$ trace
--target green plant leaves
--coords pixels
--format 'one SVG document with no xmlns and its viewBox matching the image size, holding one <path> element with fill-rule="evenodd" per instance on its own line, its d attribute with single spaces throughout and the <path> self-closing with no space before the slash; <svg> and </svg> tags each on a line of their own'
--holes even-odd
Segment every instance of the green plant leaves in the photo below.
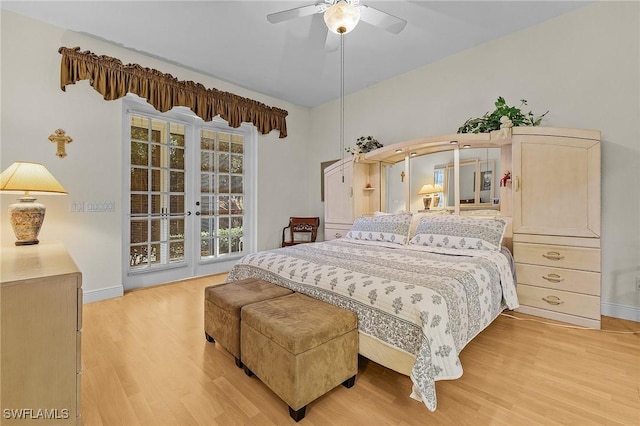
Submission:
<svg viewBox="0 0 640 426">
<path fill-rule="evenodd" d="M 346 151 L 354 155 L 356 151 L 360 153 L 366 153 L 384 146 L 376 139 L 372 136 L 362 136 L 357 138 L 356 149 L 349 147 L 345 148 L 345 152 Z"/>
<path fill-rule="evenodd" d="M 482 117 L 469 119 L 458 129 L 457 133 L 483 133 L 495 130 L 499 130 L 501 125 L 500 119 L 504 116 L 508 117 L 514 126 L 536 126 L 540 125 L 543 117 L 547 115 L 548 111 L 537 117 L 530 111 L 526 113 L 521 112 L 521 107 L 527 105 L 526 99 L 521 99 L 521 105 L 518 107 L 508 106 L 504 98 L 499 96 L 494 104 L 496 109 L 492 112 L 485 113 Z"/>
</svg>

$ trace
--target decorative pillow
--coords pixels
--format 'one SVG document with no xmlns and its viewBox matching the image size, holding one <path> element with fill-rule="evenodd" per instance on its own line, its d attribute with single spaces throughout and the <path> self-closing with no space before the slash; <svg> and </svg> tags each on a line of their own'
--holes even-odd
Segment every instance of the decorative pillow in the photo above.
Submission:
<svg viewBox="0 0 640 426">
<path fill-rule="evenodd" d="M 388 215 L 383 215 L 372 217 L 357 217 L 352 227 L 345 237 L 356 240 L 381 241 L 403 245 L 407 244 L 410 224 L 412 214 L 392 214 Z"/>
<path fill-rule="evenodd" d="M 449 215 L 452 213 L 446 209 L 438 209 L 436 210 L 431 210 L 428 212 L 417 213 L 413 214 L 411 223 L 410 228 L 409 237 L 410 239 L 414 237 L 418 225 L 423 217 L 427 216 L 444 215 Z"/>
<path fill-rule="evenodd" d="M 427 246 L 451 248 L 459 248 L 500 251 L 502 239 L 506 228 L 506 221 L 498 218 L 484 218 L 466 217 L 455 215 L 448 216 L 424 216 L 418 225 L 415 235 L 408 244 Z"/>
</svg>

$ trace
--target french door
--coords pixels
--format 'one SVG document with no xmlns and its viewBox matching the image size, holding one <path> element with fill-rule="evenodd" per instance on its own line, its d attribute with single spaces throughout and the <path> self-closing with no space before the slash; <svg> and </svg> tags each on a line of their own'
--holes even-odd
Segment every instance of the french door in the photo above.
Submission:
<svg viewBox="0 0 640 426">
<path fill-rule="evenodd" d="M 249 157 L 247 149 L 252 134 L 245 128 L 238 130 L 201 122 L 194 117 L 182 121 L 157 114 L 129 113 L 127 121 L 129 146 L 127 200 L 126 258 L 125 289 L 133 288 L 226 271 L 230 268 L 229 262 L 236 260 L 254 246 L 246 227 L 253 228 L 247 219 L 246 204 L 251 205 L 251 198 L 247 197 Z"/>
<path fill-rule="evenodd" d="M 243 253 L 244 237 L 243 233 L 244 225 L 244 135 L 206 129 L 200 129 L 200 178 L 199 199 L 195 205 L 200 208 L 195 212 L 199 219 L 199 252 L 200 262 L 212 259 Z"/>
</svg>

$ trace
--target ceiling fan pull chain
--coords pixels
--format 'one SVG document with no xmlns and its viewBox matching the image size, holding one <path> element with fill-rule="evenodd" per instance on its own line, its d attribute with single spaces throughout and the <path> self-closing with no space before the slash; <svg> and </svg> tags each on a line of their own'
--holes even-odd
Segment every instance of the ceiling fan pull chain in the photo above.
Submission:
<svg viewBox="0 0 640 426">
<path fill-rule="evenodd" d="M 342 163 L 341 169 L 342 175 L 342 181 L 344 184 L 344 161 L 345 157 L 344 138 L 344 33 L 340 33 L 341 51 L 340 82 L 341 80 L 340 93 L 340 144 Z"/>
</svg>

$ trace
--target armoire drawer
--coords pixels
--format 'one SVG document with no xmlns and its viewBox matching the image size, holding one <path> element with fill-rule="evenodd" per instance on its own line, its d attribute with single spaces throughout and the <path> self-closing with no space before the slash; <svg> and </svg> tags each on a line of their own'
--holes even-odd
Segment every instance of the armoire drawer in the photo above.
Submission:
<svg viewBox="0 0 640 426">
<path fill-rule="evenodd" d="M 583 270 L 587 271 L 600 272 L 600 249 L 580 247 L 525 243 L 521 242 L 514 242 L 514 258 L 517 263 L 522 263 L 555 267 Z"/>
<path fill-rule="evenodd" d="M 523 284 L 572 292 L 588 294 L 600 296 L 601 285 L 600 280 L 600 273 L 560 268 L 556 268 L 544 266 L 516 263 L 516 274 L 518 283 Z"/>
<path fill-rule="evenodd" d="M 341 226 L 339 225 L 337 226 L 326 226 L 324 229 L 324 240 L 327 241 L 343 237 L 348 233 L 351 228 L 351 225 L 345 225 Z"/>
<path fill-rule="evenodd" d="M 557 312 L 588 318 L 600 320 L 600 298 L 596 296 L 569 292 L 522 284 L 518 284 L 517 288 L 517 292 L 520 304 Z"/>
</svg>

